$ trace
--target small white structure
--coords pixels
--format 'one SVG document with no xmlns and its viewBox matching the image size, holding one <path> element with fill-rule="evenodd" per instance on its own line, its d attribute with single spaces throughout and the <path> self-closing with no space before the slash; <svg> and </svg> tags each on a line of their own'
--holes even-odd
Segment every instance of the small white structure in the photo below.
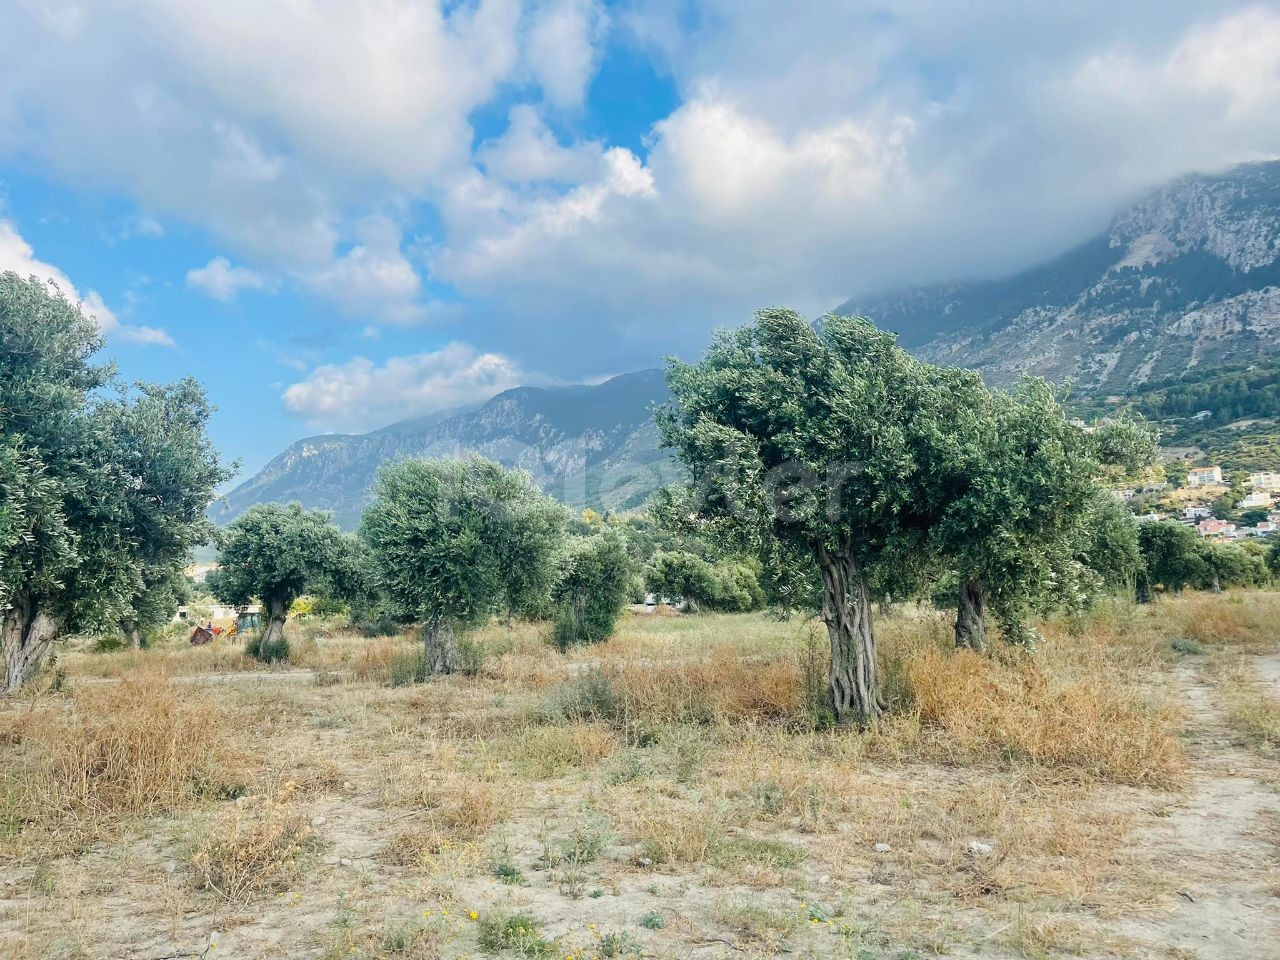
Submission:
<svg viewBox="0 0 1280 960">
<path fill-rule="evenodd" d="M 1189 486 L 1223 485 L 1223 479 L 1221 466 L 1213 466 L 1195 467 L 1190 469 L 1188 473 L 1188 482 Z"/>
<path fill-rule="evenodd" d="M 1212 511 L 1210 507 L 1204 506 L 1188 506 L 1183 509 L 1182 518 L 1188 520 L 1198 520 L 1208 518 L 1212 516 Z"/>
<path fill-rule="evenodd" d="M 1274 498 L 1271 494 L 1263 490 L 1254 490 L 1247 494 L 1240 502 L 1240 508 L 1247 509 L 1270 508 Z"/>
</svg>

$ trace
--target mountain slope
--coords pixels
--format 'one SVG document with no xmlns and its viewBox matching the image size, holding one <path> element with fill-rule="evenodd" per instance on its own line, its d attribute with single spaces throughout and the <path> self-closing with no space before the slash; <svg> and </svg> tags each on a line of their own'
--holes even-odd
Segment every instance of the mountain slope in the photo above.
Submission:
<svg viewBox="0 0 1280 960">
<path fill-rule="evenodd" d="M 661 370 L 647 370 L 614 378 L 599 385 L 551 388 L 523 387 L 507 391 L 474 408 L 453 410 L 396 423 L 367 434 L 315 436 L 298 441 L 212 508 L 211 517 L 224 524 L 255 503 L 296 501 L 333 512 L 338 523 L 349 530 L 357 525 L 380 465 L 404 457 L 459 457 L 473 452 L 529 471 L 540 487 L 570 505 L 622 510 L 640 504 L 656 487 L 677 477 L 671 458 L 658 450 L 657 433 L 650 416 L 650 407 L 669 398 Z"/>
<path fill-rule="evenodd" d="M 1244 165 L 1222 174 L 1185 177 L 1155 191 L 1118 215 L 1105 233 L 1046 263 L 1000 280 L 935 285 L 883 296 L 851 299 L 837 310 L 866 315 L 883 327 L 900 332 L 903 344 L 930 361 L 980 368 L 992 383 L 1001 384 L 1027 373 L 1059 380 L 1072 377 L 1087 392 L 1119 393 L 1193 369 L 1239 364 L 1280 350 L 1280 161 Z"/>
</svg>

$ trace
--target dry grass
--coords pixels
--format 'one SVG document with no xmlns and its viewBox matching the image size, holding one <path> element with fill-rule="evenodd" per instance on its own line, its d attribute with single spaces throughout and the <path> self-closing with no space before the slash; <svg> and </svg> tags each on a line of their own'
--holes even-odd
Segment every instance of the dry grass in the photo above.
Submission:
<svg viewBox="0 0 1280 960">
<path fill-rule="evenodd" d="M 14 754 L 4 773 L 11 808 L 18 810 L 25 825 L 74 841 L 108 832 L 119 818 L 177 810 L 201 798 L 231 795 L 242 786 L 245 768 L 241 753 L 233 748 L 227 716 L 211 700 L 192 689 L 180 689 L 163 673 L 151 669 L 116 683 L 78 689 L 69 704 L 39 706 L 17 718 L 10 735 L 15 741 Z"/>
<path fill-rule="evenodd" d="M 921 724 L 939 736 L 931 738 L 941 750 L 970 760 L 990 756 L 1059 768 L 1076 775 L 1124 783 L 1166 786 L 1176 783 L 1187 763 L 1177 739 L 1178 713 L 1170 707 L 1149 705 L 1138 693 L 1104 676 L 1055 683 L 1032 663 L 1003 664 L 964 650 L 946 654 L 929 652 L 914 659 L 907 670 Z"/>
<path fill-rule="evenodd" d="M 226 900 L 243 902 L 264 891 L 284 889 L 299 876 L 304 855 L 316 845 L 308 819 L 291 805 L 295 785 L 288 783 L 273 796 L 250 796 L 236 801 L 234 808 L 216 819 L 202 839 L 191 861 L 199 886 Z"/>
<path fill-rule="evenodd" d="M 1184 637 L 1211 646 L 1231 646 L 1252 652 L 1267 652 L 1280 648 L 1280 594 L 1257 591 L 1244 591 L 1220 594 L 1204 593 L 1189 593 L 1182 596 L 1163 599 L 1159 603 L 1161 617 L 1175 636 Z"/>
<path fill-rule="evenodd" d="M 1170 639 L 1194 634 L 1233 650 L 1264 649 L 1273 635 L 1274 596 L 1169 597 L 1143 608 L 1120 604 L 1048 624 L 1033 660 L 998 650 L 988 659 L 951 649 L 949 615 L 908 606 L 877 622 L 891 719 L 872 733 L 825 728 L 812 702 L 825 688 L 825 636 L 820 625 L 758 616 L 627 617 L 610 643 L 561 655 L 546 644 L 542 625 L 496 623 L 476 634 L 472 673 L 395 687 L 396 662 L 418 651 L 415 637 L 368 639 L 325 628 L 295 639 L 293 665 L 316 669 L 322 680 L 260 674 L 175 683 L 138 666 L 186 658 L 177 672 L 224 672 L 205 648 L 74 655 L 71 690 L 0 708 L 0 756 L 9 788 L 63 795 L 63 830 L 80 821 L 109 825 L 112 842 L 89 849 L 51 843 L 46 824 L 15 821 L 27 843 L 11 895 L 0 886 L 0 954 L 12 943 L 59 944 L 64 927 L 83 956 L 119 956 L 145 941 L 199 954 L 215 913 L 228 956 L 474 956 L 503 918 L 535 911 L 540 925 L 531 945 L 554 942 L 562 955 L 603 956 L 604 930 L 624 933 L 607 943 L 647 956 L 884 955 L 1175 955 L 1171 946 L 1121 943 L 1135 917 L 1164 918 L 1225 867 L 1178 859 L 1167 837 L 1182 772 Z M 236 782 L 250 782 L 255 796 L 237 803 L 220 794 Z M 92 685 L 80 678 L 117 671 L 129 682 Z M 245 778 L 235 748 L 255 754 L 256 775 Z M 203 894 L 165 865 L 188 863 Z M 0 810 L 22 810 L 26 801 L 13 795 Z M 289 899 L 261 896 L 289 886 Z"/>
<path fill-rule="evenodd" d="M 1280 752 L 1280 700 L 1268 693 L 1250 664 L 1237 654 L 1224 652 L 1211 660 L 1210 675 L 1219 691 L 1225 711 L 1227 724 L 1243 743 L 1269 755 Z"/>
</svg>

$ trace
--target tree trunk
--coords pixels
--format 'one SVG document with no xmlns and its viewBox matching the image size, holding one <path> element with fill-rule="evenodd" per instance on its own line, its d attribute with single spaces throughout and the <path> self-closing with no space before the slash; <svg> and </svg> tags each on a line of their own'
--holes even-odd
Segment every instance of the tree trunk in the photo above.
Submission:
<svg viewBox="0 0 1280 960">
<path fill-rule="evenodd" d="M 122 625 L 123 631 L 128 638 L 133 649 L 140 650 L 143 646 L 143 639 L 141 630 L 137 623 L 126 623 Z"/>
<path fill-rule="evenodd" d="M 282 598 L 264 598 L 263 605 L 263 613 L 266 618 L 266 622 L 257 639 L 257 655 L 259 659 L 266 659 L 266 652 L 282 641 L 287 617 L 287 605 Z"/>
<path fill-rule="evenodd" d="M 448 674 L 454 672 L 457 656 L 457 646 L 453 625 L 447 622 L 426 624 L 423 628 L 424 651 L 428 674 L 433 675 Z"/>
<path fill-rule="evenodd" d="M 1216 571 L 1213 575 L 1212 584 L 1212 592 L 1217 593 L 1221 593 L 1221 582 L 1219 574 Z"/>
<path fill-rule="evenodd" d="M 0 688 L 0 694 L 7 695 L 14 693 L 35 674 L 59 630 L 59 622 L 41 611 L 37 602 L 20 593 L 13 601 L 12 606 L 3 612 L 3 619 L 0 623 L 0 651 L 4 664 L 3 684 Z"/>
<path fill-rule="evenodd" d="M 955 644 L 958 649 L 970 649 L 980 653 L 986 650 L 985 630 L 985 600 L 984 591 L 981 585 L 971 580 L 966 580 L 962 586 L 954 633 Z"/>
<path fill-rule="evenodd" d="M 867 726 L 875 723 L 884 710 L 879 700 L 878 671 L 869 592 L 863 569 L 847 550 L 832 552 L 820 547 L 818 557 L 824 585 L 823 618 L 827 628 L 831 647 L 830 688 L 831 703 L 837 722 Z"/>
<path fill-rule="evenodd" d="M 1139 604 L 1151 603 L 1151 590 L 1150 583 L 1144 578 L 1138 578 L 1136 585 L 1136 599 Z"/>
</svg>

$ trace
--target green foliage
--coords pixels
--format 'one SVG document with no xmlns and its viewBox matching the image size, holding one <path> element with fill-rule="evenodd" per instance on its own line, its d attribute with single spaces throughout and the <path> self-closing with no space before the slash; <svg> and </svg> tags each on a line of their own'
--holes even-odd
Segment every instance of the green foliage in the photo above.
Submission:
<svg viewBox="0 0 1280 960">
<path fill-rule="evenodd" d="M 271 637 L 260 633 L 249 636 L 246 640 L 245 651 L 247 655 L 255 658 L 264 663 L 282 663 L 288 660 L 290 649 L 289 643 L 283 636 Z"/>
<path fill-rule="evenodd" d="M 477 945 L 486 952 L 494 953 L 509 951 L 522 958 L 533 958 L 549 956 L 554 953 L 555 943 L 544 936 L 539 921 L 528 913 L 508 913 L 499 911 L 480 917 L 478 924 Z"/>
<path fill-rule="evenodd" d="M 62 629 L 97 630 L 153 624 L 173 611 L 175 576 L 192 547 L 206 539 L 210 529 L 204 515 L 216 485 L 228 477 L 205 433 L 210 410 L 200 387 L 189 379 L 171 386 L 121 385 L 111 367 L 90 362 L 101 345 L 95 322 L 43 283 L 0 272 L 0 609 L 5 610 L 3 642 L 11 652 L 3 689 L 15 689 L 36 667 L 49 643 Z"/>
<path fill-rule="evenodd" d="M 1188 586 L 1204 582 L 1208 574 L 1201 551 L 1202 539 L 1194 529 L 1173 521 L 1160 521 L 1141 524 L 1138 533 L 1139 546 L 1143 564 L 1141 574 L 1144 590 L 1160 586 L 1172 592 L 1179 592 Z"/>
<path fill-rule="evenodd" d="M 1031 637 L 1026 626 L 1029 616 L 1060 606 L 1079 608 L 1103 587 L 1123 583 L 1136 567 L 1136 530 L 1114 499 L 1099 488 L 1098 479 L 1108 466 L 1133 468 L 1150 459 L 1155 447 L 1147 431 L 1120 421 L 1090 432 L 1070 421 L 1054 388 L 1044 380 L 1026 379 L 1013 390 L 974 399 L 987 409 L 967 421 L 967 436 L 957 430 L 954 443 L 938 448 L 944 459 L 940 478 L 931 485 L 940 518 L 929 534 L 932 547 L 955 570 L 960 583 L 978 591 L 1003 624 L 1006 639 Z M 1091 573 L 1090 562 L 1105 568 Z"/>
<path fill-rule="evenodd" d="M 297 598 L 311 590 L 324 591 L 350 568 L 354 545 L 330 521 L 329 515 L 323 511 L 305 510 L 299 503 L 255 505 L 230 524 L 220 535 L 220 567 L 211 573 L 207 581 L 208 588 L 220 601 L 239 606 L 260 597 L 270 616 L 274 607 L 284 614 Z"/>
<path fill-rule="evenodd" d="M 690 473 L 690 488 L 668 498 L 712 540 L 727 541 L 758 558 L 765 568 L 798 573 L 792 594 L 803 597 L 821 571 L 826 593 L 823 606 L 833 649 L 831 691 L 837 718 L 870 721 L 880 712 L 869 605 L 869 581 L 883 563 L 924 547 L 941 498 L 951 491 L 950 475 L 971 458 L 963 438 L 973 435 L 986 407 L 981 379 L 973 372 L 932 367 L 915 359 L 866 319 L 830 316 L 813 326 L 791 310 L 761 310 L 751 325 L 719 334 L 698 365 L 669 362 L 668 382 L 675 402 L 656 416 L 664 443 L 673 448 Z"/>
<path fill-rule="evenodd" d="M 685 601 L 690 612 L 700 611 L 747 612 L 761 608 L 766 600 L 759 581 L 759 563 L 746 557 L 710 563 L 687 551 L 673 551 L 656 554 L 645 572 L 645 583 L 648 590 L 663 598 Z"/>
<path fill-rule="evenodd" d="M 1139 529 L 1139 542 L 1143 563 L 1140 575 L 1140 590 L 1145 594 L 1158 587 L 1173 592 L 1179 592 L 1189 586 L 1200 589 L 1217 589 L 1232 586 L 1264 585 L 1271 579 L 1267 553 L 1261 545 L 1220 543 L 1204 539 L 1193 529 L 1173 521 L 1161 521 L 1142 524 Z"/>
<path fill-rule="evenodd" d="M 361 538 L 367 545 L 377 591 L 399 618 L 428 624 L 467 627 L 481 622 L 496 610 L 519 611 L 537 607 L 552 585 L 558 560 L 564 548 L 565 510 L 538 490 L 526 474 L 478 457 L 462 461 L 404 460 L 381 469 L 374 498 L 362 521 Z"/>
<path fill-rule="evenodd" d="M 627 600 L 635 570 L 627 554 L 624 538 L 613 529 L 586 538 L 575 538 L 563 562 L 560 576 L 554 590 L 555 609 L 554 640 L 562 650 L 575 645 L 601 642 L 611 636 Z"/>
</svg>

